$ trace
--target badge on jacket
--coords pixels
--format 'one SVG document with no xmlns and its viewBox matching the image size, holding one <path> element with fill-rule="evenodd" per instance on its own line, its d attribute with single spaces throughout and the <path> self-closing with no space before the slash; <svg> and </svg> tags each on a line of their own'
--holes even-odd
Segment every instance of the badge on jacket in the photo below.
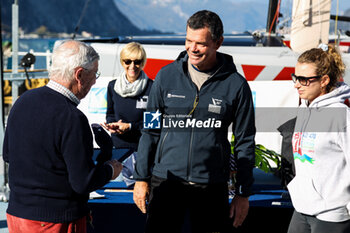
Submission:
<svg viewBox="0 0 350 233">
<path fill-rule="evenodd" d="M 136 108 L 139 109 L 146 109 L 148 100 L 148 96 L 142 96 L 141 98 L 136 101 Z"/>
<path fill-rule="evenodd" d="M 210 103 L 208 107 L 208 111 L 213 113 L 220 114 L 221 112 L 221 106 L 222 100 L 218 99 L 212 98 L 212 104 Z"/>
</svg>

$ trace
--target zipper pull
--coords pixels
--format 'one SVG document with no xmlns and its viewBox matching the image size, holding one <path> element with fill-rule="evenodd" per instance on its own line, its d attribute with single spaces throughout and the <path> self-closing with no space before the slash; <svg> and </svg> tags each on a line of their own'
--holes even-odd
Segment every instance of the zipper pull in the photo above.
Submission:
<svg viewBox="0 0 350 233">
<path fill-rule="evenodd" d="M 199 102 L 199 97 L 197 93 L 194 101 L 192 110 L 190 111 L 188 115 L 192 115 L 197 106 Z"/>
<path fill-rule="evenodd" d="M 197 93 L 195 99 L 194 103 L 194 107 L 196 107 L 199 101 L 199 97 Z"/>
</svg>

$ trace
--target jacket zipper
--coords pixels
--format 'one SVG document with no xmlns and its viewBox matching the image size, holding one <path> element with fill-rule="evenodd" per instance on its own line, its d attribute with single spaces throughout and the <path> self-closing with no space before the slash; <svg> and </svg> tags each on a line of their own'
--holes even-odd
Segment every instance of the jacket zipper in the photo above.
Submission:
<svg viewBox="0 0 350 233">
<path fill-rule="evenodd" d="M 187 180 L 189 181 L 191 178 L 191 164 L 192 150 L 193 138 L 194 132 L 193 134 L 193 129 L 192 127 L 191 132 L 190 141 L 188 157 L 187 172 Z M 193 117 L 194 116 L 194 112 L 196 107 L 197 107 L 199 100 L 199 96 L 197 91 L 194 103 L 193 108 L 190 113 L 189 116 L 191 113 Z"/>
<path fill-rule="evenodd" d="M 188 158 L 187 171 L 187 180 L 189 181 L 191 178 L 191 166 L 192 150 L 193 138 L 194 132 L 193 134 L 193 129 L 192 127 L 191 132 L 190 142 Z M 190 115 L 194 116 L 194 112 L 198 104 L 199 100 L 199 91 L 200 90 L 196 89 L 196 95 L 193 108 L 188 116 L 189 115 Z M 210 77 L 210 78 L 203 83 L 202 87 L 216 74 L 217 74 L 219 70 L 224 66 L 222 64 Z M 194 85 L 193 82 L 192 84 Z"/>
<path fill-rule="evenodd" d="M 163 148 L 165 141 L 165 140 L 168 135 L 169 131 L 168 129 L 162 140 L 160 147 L 160 153 L 158 158 L 158 162 L 159 164 L 162 157 L 163 153 Z"/>
</svg>

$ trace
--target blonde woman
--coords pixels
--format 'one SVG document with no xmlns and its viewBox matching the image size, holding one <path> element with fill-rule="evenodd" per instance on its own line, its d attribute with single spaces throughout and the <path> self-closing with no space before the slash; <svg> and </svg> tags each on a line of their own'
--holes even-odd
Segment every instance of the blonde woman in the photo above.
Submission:
<svg viewBox="0 0 350 233">
<path fill-rule="evenodd" d="M 131 148 L 136 152 L 141 134 L 141 130 L 143 126 L 143 113 L 146 109 L 148 97 L 153 81 L 149 79 L 143 70 L 146 63 L 146 52 L 140 43 L 132 42 L 125 45 L 120 54 L 120 61 L 124 69 L 124 70 L 116 79 L 111 81 L 108 86 L 107 101 L 107 112 L 106 116 L 107 124 L 104 125 L 111 133 L 114 146 L 121 155 Z M 132 185 L 133 181 L 128 179 L 132 173 L 132 166 L 124 166 L 123 172 L 123 176 L 128 185 Z M 133 164 L 134 156 L 131 156 L 127 163 Z"/>
</svg>

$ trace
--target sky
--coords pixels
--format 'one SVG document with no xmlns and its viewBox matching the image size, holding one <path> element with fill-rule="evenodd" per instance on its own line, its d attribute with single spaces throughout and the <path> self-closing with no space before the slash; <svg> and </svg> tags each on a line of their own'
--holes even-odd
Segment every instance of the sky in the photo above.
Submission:
<svg viewBox="0 0 350 233">
<path fill-rule="evenodd" d="M 345 12 L 344 11 L 350 8 L 350 1 L 348 0 L 332 0 L 331 3 L 331 14 L 336 14 L 337 4 L 338 6 L 338 11 L 339 15 L 341 15 Z M 291 6 L 293 2 L 292 0 L 281 0 L 281 7 L 288 5 L 290 5 Z M 316 2 L 317 4 L 317 1 L 320 1 L 320 3 L 325 0 L 313 0 L 315 5 Z M 242 2 L 245 0 L 230 0 L 233 1 L 237 1 Z M 269 0 L 265 0 L 263 1 L 269 2 Z"/>
<path fill-rule="evenodd" d="M 337 4 L 338 6 L 339 15 L 342 15 L 344 11 L 350 8 L 350 1 L 348 0 L 332 0 L 331 3 L 331 14 L 336 14 Z M 294 0 L 281 0 L 281 7 L 290 6 L 292 5 L 293 1 Z M 249 0 L 231 0 L 229 1 L 236 2 L 248 2 Z M 250 0 L 252 2 L 261 2 L 261 0 L 260 1 L 256 0 Z M 319 1 L 321 2 L 325 0 L 312 0 L 315 2 Z M 269 4 L 269 0 L 262 0 L 264 1 Z"/>
<path fill-rule="evenodd" d="M 338 2 L 339 5 L 339 12 L 343 10 L 349 9 L 350 7 L 350 1 L 348 0 L 333 0 L 331 1 L 332 7 L 332 11 L 331 9 L 332 14 L 336 12 L 336 8 Z M 293 1 L 291 0 L 281 0 L 281 4 L 282 6 L 286 4 L 287 4 L 291 5 Z M 229 1 L 236 2 L 247 2 L 250 0 L 231 0 Z M 251 0 L 251 2 L 261 2 L 261 0 L 260 1 L 256 0 Z M 269 2 L 269 0 L 263 0 L 266 1 L 268 4 Z M 318 0 L 313 0 L 316 2 L 318 1 Z M 322 1 L 323 0 L 319 0 L 321 3 Z"/>
<path fill-rule="evenodd" d="M 164 32 L 169 31 L 180 33 L 184 33 L 186 21 L 190 15 L 198 10 L 206 8 L 219 14 L 225 26 L 226 33 L 260 30 L 266 27 L 267 16 L 269 0 L 181 0 L 114 0 L 122 12 L 128 12 L 127 16 L 140 28 L 148 30 L 157 29 Z M 290 27 L 292 11 L 293 0 L 281 0 L 281 7 L 280 11 L 284 16 L 279 19 L 280 25 L 286 28 Z M 338 15 L 344 15 L 345 10 L 350 9 L 350 0 L 331 0 L 332 7 L 331 14 L 336 14 L 338 2 Z M 321 3 L 328 0 L 310 0 L 314 4 Z M 298 0 L 302 2 L 307 0 Z M 161 21 L 157 20 L 162 17 Z M 228 4 L 230 2 L 233 4 Z"/>
<path fill-rule="evenodd" d="M 350 8 L 350 1 L 348 0 L 340 0 L 336 1 L 334 0 L 332 1 L 331 12 L 332 14 L 336 14 L 337 4 L 338 2 L 339 10 L 339 15 L 343 15 L 344 11 Z"/>
</svg>

